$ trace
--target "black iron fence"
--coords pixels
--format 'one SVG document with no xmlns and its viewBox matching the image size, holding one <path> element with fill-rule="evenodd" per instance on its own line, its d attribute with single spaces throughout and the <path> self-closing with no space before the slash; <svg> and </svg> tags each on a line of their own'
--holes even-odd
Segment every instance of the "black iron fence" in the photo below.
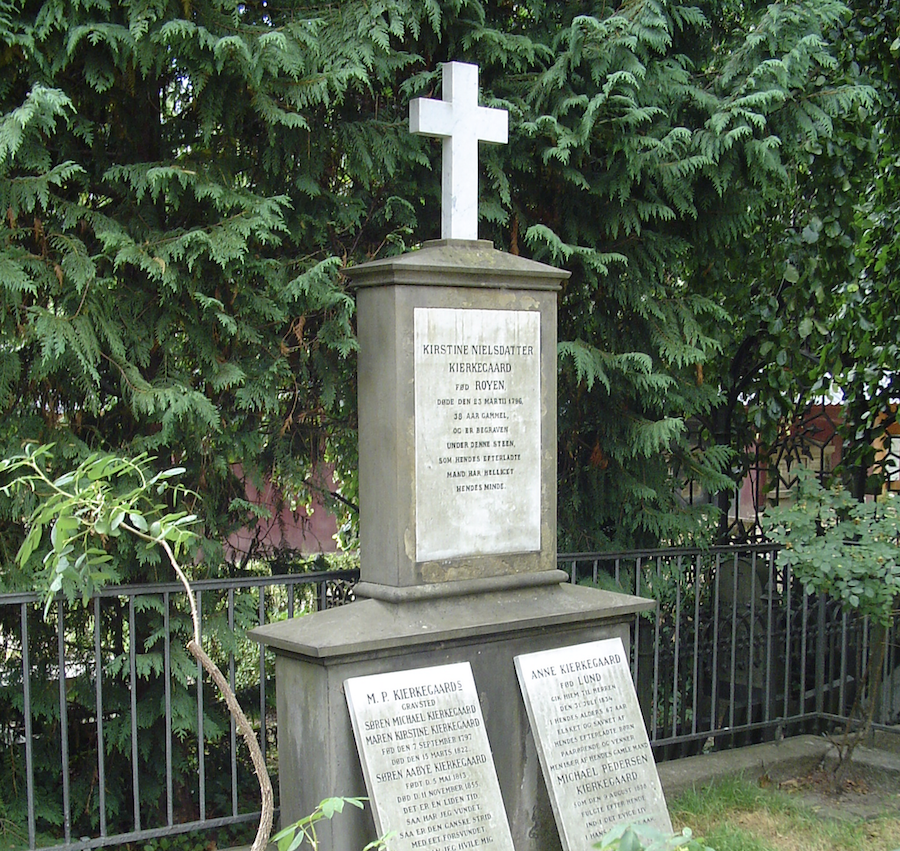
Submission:
<svg viewBox="0 0 900 851">
<path fill-rule="evenodd" d="M 777 565 L 777 546 L 770 544 L 744 544 L 696 549 L 668 549 L 642 552 L 561 555 L 558 561 L 573 582 L 591 583 L 658 600 L 658 609 L 639 617 L 632 633 L 632 669 L 647 728 L 658 759 L 688 755 L 712 748 L 725 748 L 809 732 L 827 732 L 843 722 L 857 708 L 868 706 L 874 697 L 875 727 L 889 729 L 900 712 L 900 655 L 896 623 L 887 632 L 883 669 L 876 674 L 877 693 L 864 684 L 864 676 L 879 628 L 843 610 L 839 603 L 824 595 L 808 595 L 802 585 L 792 579 L 788 568 Z"/>
<path fill-rule="evenodd" d="M 148 840 L 201 828 L 231 831 L 258 821 L 259 795 L 255 777 L 227 710 L 185 647 L 192 630 L 185 592 L 179 583 L 107 588 L 91 599 L 87 607 L 56 601 L 45 621 L 42 601 L 33 594 L 0 594 L 0 845 L 17 848 L 49 847 L 69 851 Z M 242 638 L 247 629 L 276 620 L 297 616 L 344 602 L 358 577 L 357 571 L 332 571 L 283 576 L 199 581 L 194 583 L 205 645 L 229 680 L 259 732 L 260 743 L 272 769 L 276 769 L 273 672 L 262 648 Z"/>
<path fill-rule="evenodd" d="M 228 714 L 184 647 L 191 628 L 182 588 L 175 584 L 106 589 L 85 607 L 54 603 L 47 621 L 34 594 L 0 595 L 0 845 L 68 851 L 137 842 L 198 829 L 234 830 L 257 821 L 259 804 L 256 782 Z M 587 582 L 658 599 L 658 609 L 636 619 L 632 635 L 632 667 L 651 740 L 659 759 L 829 728 L 850 713 L 873 642 L 873 627 L 846 614 L 826 598 L 808 596 L 776 562 L 776 549 L 765 544 L 729 547 L 559 556 L 559 564 L 574 582 Z M 357 575 L 352 571 L 196 582 L 206 645 L 229 678 L 256 728 L 273 775 L 277 770 L 272 659 L 265 651 L 242 637 L 248 628 L 344 602 Z M 884 727 L 897 719 L 900 657 L 894 628 L 889 633 L 875 720 Z"/>
</svg>

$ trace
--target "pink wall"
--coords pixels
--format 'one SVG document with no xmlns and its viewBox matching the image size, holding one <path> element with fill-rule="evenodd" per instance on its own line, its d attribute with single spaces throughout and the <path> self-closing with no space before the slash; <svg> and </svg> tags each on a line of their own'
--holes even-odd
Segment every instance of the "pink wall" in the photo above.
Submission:
<svg viewBox="0 0 900 851">
<path fill-rule="evenodd" d="M 234 473 L 243 480 L 247 500 L 270 510 L 271 518 L 261 519 L 228 537 L 226 547 L 228 560 L 237 561 L 243 559 L 252 547 L 256 556 L 270 555 L 273 551 L 286 548 L 307 555 L 337 551 L 334 537 L 337 531 L 337 524 L 335 516 L 317 500 L 313 503 L 311 515 L 302 505 L 292 510 L 281 492 L 269 481 L 260 492 L 244 475 L 241 467 L 235 466 Z M 331 469 L 323 470 L 321 483 L 323 488 L 333 490 L 335 486 Z"/>
</svg>

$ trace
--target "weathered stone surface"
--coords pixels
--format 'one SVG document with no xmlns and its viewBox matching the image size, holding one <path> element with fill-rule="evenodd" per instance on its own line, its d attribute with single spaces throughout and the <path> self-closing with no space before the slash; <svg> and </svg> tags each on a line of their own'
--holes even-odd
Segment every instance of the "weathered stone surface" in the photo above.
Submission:
<svg viewBox="0 0 900 851">
<path fill-rule="evenodd" d="M 458 287 L 497 290 L 559 290 L 561 281 L 568 279 L 571 273 L 552 266 L 497 250 L 489 240 L 468 240 L 445 239 L 426 241 L 421 248 L 397 257 L 387 258 L 348 268 L 345 272 L 356 289 L 394 285 L 410 285 L 430 287 Z"/>
<path fill-rule="evenodd" d="M 494 250 L 489 242 L 452 240 L 426 244 L 421 250 L 348 270 L 358 301 L 361 578 L 356 594 L 364 599 L 347 606 L 258 628 L 250 634 L 276 653 L 280 809 L 283 824 L 305 817 L 326 796 L 367 794 L 346 704 L 345 681 L 463 662 L 471 665 L 515 851 L 558 851 L 559 839 L 512 661 L 517 656 L 613 637 L 627 642 L 633 616 L 653 604 L 638 598 L 569 585 L 556 564 L 556 297 L 567 272 Z M 420 441 L 448 442 L 445 422 L 434 420 L 442 367 L 450 377 L 449 359 L 430 377 L 419 345 L 448 345 L 429 331 L 417 340 L 416 316 L 436 321 L 440 334 L 454 335 L 458 319 L 465 337 L 471 325 L 491 331 L 477 346 L 522 346 L 513 357 L 538 361 L 518 393 L 528 411 L 507 438 L 515 447 L 495 447 L 529 459 L 510 474 L 529 502 L 527 507 L 494 505 L 487 510 L 499 552 L 484 542 L 484 505 L 465 503 L 450 507 L 422 489 L 432 451 Z M 341 816 L 319 826 L 321 851 L 360 849 L 378 836 L 371 813 L 345 809 Z M 428 538 L 432 528 L 448 521 L 448 512 L 457 513 L 458 540 Z M 525 511 L 525 532 L 505 530 L 503 513 Z M 508 405 L 480 402 L 464 406 L 452 405 L 482 414 L 502 412 Z M 456 469 L 487 471 L 480 462 L 460 462 Z M 475 362 L 469 351 L 454 362 Z M 507 356 L 490 354 L 493 364 Z"/>
<path fill-rule="evenodd" d="M 427 244 L 420 251 L 346 270 L 358 294 L 359 382 L 361 595 L 391 600 L 451 593 L 453 584 L 506 576 L 508 586 L 531 584 L 527 574 L 556 570 L 556 299 L 566 272 L 494 250 L 489 242 L 453 240 Z M 516 432 L 478 433 L 474 429 L 505 425 Z M 470 452 L 477 439 L 491 444 Z"/>
<path fill-rule="evenodd" d="M 260 627 L 250 633 L 276 652 L 279 775 L 281 818 L 285 825 L 308 814 L 323 798 L 334 795 L 367 795 L 344 696 L 344 681 L 353 677 L 461 662 L 471 663 L 516 851 L 552 851 L 561 847 L 513 664 L 514 656 L 616 636 L 626 641 L 634 613 L 649 606 L 645 600 L 557 583 L 553 586 L 477 593 L 397 604 L 371 599 L 313 615 Z M 322 851 L 358 850 L 378 836 L 370 813 L 349 809 L 319 830 Z"/>
<path fill-rule="evenodd" d="M 673 831 L 630 672 L 627 654 L 620 639 L 616 638 L 518 656 L 515 665 L 562 842 L 565 851 L 580 851 L 595 844 L 614 826 L 625 823 L 647 823 L 666 833 Z"/>
<path fill-rule="evenodd" d="M 509 590 L 485 591 L 475 583 L 469 586 L 468 593 L 436 599 L 427 597 L 397 605 L 381 600 L 364 600 L 311 615 L 265 625 L 252 630 L 252 637 L 275 650 L 312 659 L 327 659 L 348 656 L 367 657 L 374 653 L 394 653 L 440 643 L 469 643 L 473 637 L 490 633 L 501 638 L 510 634 L 524 638 L 558 632 L 562 644 L 574 643 L 566 638 L 568 630 L 592 627 L 607 619 L 610 623 L 629 622 L 637 612 L 647 610 L 653 603 L 642 598 L 562 583 L 560 573 L 550 574 L 555 584 Z"/>
<path fill-rule="evenodd" d="M 488 848 L 492 851 L 513 851 L 512 840 L 470 664 L 468 662 L 346 679 L 344 686 L 354 734 L 379 836 L 394 835 L 389 844 L 392 851 L 453 851 Z"/>
<path fill-rule="evenodd" d="M 417 308 L 414 312 L 415 328 L 414 381 L 415 385 L 416 561 L 541 551 L 541 426 L 540 315 L 535 311 Z"/>
</svg>

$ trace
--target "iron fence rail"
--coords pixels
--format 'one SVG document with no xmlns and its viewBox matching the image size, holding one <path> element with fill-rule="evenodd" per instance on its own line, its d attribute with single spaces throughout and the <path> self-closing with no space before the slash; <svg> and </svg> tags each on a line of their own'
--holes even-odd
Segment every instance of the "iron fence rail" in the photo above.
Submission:
<svg viewBox="0 0 900 851">
<path fill-rule="evenodd" d="M 864 677 L 878 626 L 843 610 L 839 603 L 822 594 L 810 595 L 777 560 L 778 545 L 761 543 L 717 546 L 704 549 L 674 548 L 635 552 L 559 555 L 559 565 L 574 583 L 588 583 L 657 599 L 657 610 L 638 617 L 632 631 L 632 670 L 650 739 L 658 760 L 696 753 L 708 748 L 724 748 L 806 732 L 821 732 L 846 722 L 858 698 L 865 705 L 874 695 Z M 875 728 L 898 730 L 893 724 L 900 710 L 900 650 L 896 619 L 885 635 L 886 646 L 875 704 Z"/>
<path fill-rule="evenodd" d="M 179 583 L 108 587 L 93 596 L 87 607 L 57 599 L 46 622 L 42 616 L 43 600 L 31 593 L 0 594 L 0 833 L 11 847 L 44 848 L 71 851 L 142 841 L 191 830 L 229 827 L 258 820 L 258 797 L 244 791 L 252 772 L 241 760 L 234 722 L 210 711 L 217 699 L 204 681 L 200 665 L 180 650 L 189 635 L 184 590 Z M 345 570 L 282 576 L 197 581 L 193 583 L 205 642 L 249 710 L 265 754 L 273 732 L 273 717 L 269 709 L 272 680 L 263 649 L 247 644 L 237 653 L 236 631 L 343 602 L 359 572 Z M 211 762 L 228 777 L 213 790 L 208 777 Z"/>
<path fill-rule="evenodd" d="M 195 662 L 181 649 L 189 631 L 183 588 L 175 584 L 105 588 L 84 607 L 56 601 L 46 622 L 36 594 L 0 594 L 0 830 L 12 847 L 68 851 L 139 842 L 197 829 L 228 828 L 258 819 L 258 797 L 252 771 L 238 747 L 236 730 Z M 631 663 L 638 694 L 657 760 L 826 728 L 845 720 L 861 691 L 862 673 L 873 645 L 873 626 L 846 614 L 825 597 L 810 597 L 777 562 L 774 545 L 749 545 L 558 556 L 572 582 L 586 582 L 658 599 L 657 611 L 637 617 L 632 629 Z M 206 646 L 241 697 L 274 774 L 276 767 L 272 663 L 265 650 L 240 639 L 246 628 L 345 602 L 358 574 L 354 570 L 195 582 Z M 896 719 L 900 662 L 895 625 L 890 631 L 881 679 L 894 687 L 882 690 L 876 721 L 884 727 Z"/>
</svg>

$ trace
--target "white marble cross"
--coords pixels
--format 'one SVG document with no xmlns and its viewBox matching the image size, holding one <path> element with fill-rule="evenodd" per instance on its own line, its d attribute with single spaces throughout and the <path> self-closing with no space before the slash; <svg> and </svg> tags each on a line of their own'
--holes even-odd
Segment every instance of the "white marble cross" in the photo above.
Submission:
<svg viewBox="0 0 900 851">
<path fill-rule="evenodd" d="M 442 239 L 476 240 L 478 236 L 478 141 L 506 144 L 508 140 L 508 114 L 506 110 L 478 106 L 478 65 L 450 61 L 442 66 L 442 100 L 416 98 L 410 102 L 410 131 L 415 134 L 437 136 L 443 139 L 442 180 Z"/>
</svg>

